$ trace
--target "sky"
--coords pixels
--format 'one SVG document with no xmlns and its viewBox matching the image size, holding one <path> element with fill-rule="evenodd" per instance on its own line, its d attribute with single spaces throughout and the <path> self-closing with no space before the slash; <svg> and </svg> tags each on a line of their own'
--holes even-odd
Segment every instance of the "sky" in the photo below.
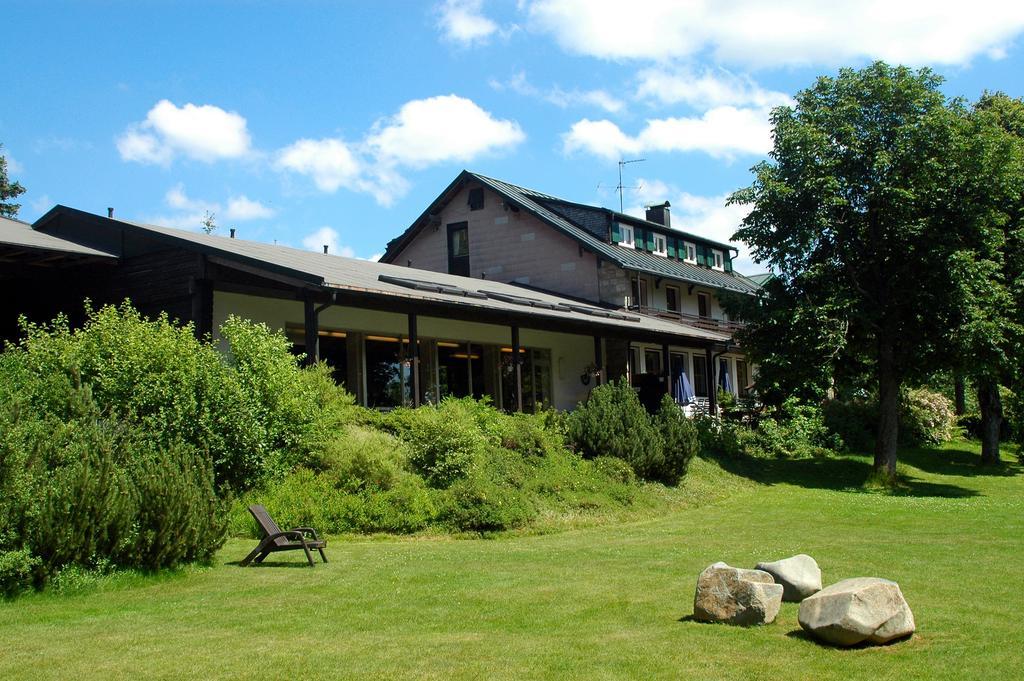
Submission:
<svg viewBox="0 0 1024 681">
<path fill-rule="evenodd" d="M 461 171 L 467 169 L 578 202 L 619 209 L 618 161 L 639 161 L 623 166 L 623 207 L 640 216 L 646 203 L 671 201 L 673 227 L 728 241 L 748 209 L 725 205 L 728 194 L 751 183 L 750 169 L 772 149 L 769 113 L 822 75 L 880 60 L 933 69 L 945 77 L 944 93 L 973 100 L 987 89 L 1024 97 L 1024 2 L 996 1 L 758 0 L 478 0 L 338 2 L 57 2 L 0 2 L 0 63 L 5 65 L 0 110 L 0 138 L 10 177 L 26 186 L 19 217 L 31 223 L 57 203 L 100 214 L 113 206 L 117 217 L 196 230 L 209 212 L 222 234 L 235 227 L 239 237 L 365 258 L 378 258 L 388 241 L 404 231 Z M 738 271 L 763 272 L 739 243 Z"/>
</svg>

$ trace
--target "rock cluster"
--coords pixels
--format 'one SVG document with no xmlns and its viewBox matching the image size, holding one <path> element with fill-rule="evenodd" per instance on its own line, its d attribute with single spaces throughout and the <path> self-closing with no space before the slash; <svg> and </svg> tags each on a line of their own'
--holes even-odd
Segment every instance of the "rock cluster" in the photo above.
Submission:
<svg viewBox="0 0 1024 681">
<path fill-rule="evenodd" d="M 911 635 L 915 630 L 914 617 L 898 585 L 894 582 L 879 578 L 862 577 L 843 580 L 824 589 L 802 601 L 798 617 L 801 627 L 820 640 L 840 646 L 850 646 L 865 642 L 880 644 Z"/>
<path fill-rule="evenodd" d="M 714 563 L 702 571 L 698 579 L 694 600 L 694 620 L 747 626 L 774 622 L 783 600 L 800 602 L 798 619 L 802 628 L 820 641 L 840 646 L 850 646 L 862 643 L 881 644 L 909 636 L 915 632 L 915 619 L 897 583 L 885 579 L 866 577 L 847 579 L 822 589 L 821 571 L 813 557 L 802 554 L 785 559 L 758 563 L 754 570 L 733 567 L 723 562 Z"/>
<path fill-rule="evenodd" d="M 783 600 L 789 602 L 799 602 L 822 589 L 822 580 L 821 571 L 817 563 L 812 557 L 805 554 L 800 554 L 792 557 L 772 562 L 759 562 L 755 569 L 767 572 L 774 578 L 775 582 L 783 586 Z"/>
<path fill-rule="evenodd" d="M 771 575 L 766 572 L 732 567 L 723 562 L 718 562 L 706 568 L 699 576 L 694 599 L 694 618 L 701 621 L 720 622 L 745 626 L 770 623 L 776 618 L 781 605 L 783 587 L 775 583 Z"/>
</svg>

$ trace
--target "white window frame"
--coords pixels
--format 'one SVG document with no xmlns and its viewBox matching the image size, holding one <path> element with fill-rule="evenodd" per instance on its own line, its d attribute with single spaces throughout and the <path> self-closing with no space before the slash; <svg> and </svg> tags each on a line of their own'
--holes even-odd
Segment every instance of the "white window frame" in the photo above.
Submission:
<svg viewBox="0 0 1024 681">
<path fill-rule="evenodd" d="M 696 264 L 696 244 L 689 242 L 684 242 L 684 261 L 688 263 Z"/>
<path fill-rule="evenodd" d="M 625 224 L 619 224 L 620 234 L 620 238 L 619 245 L 629 248 L 635 248 L 635 233 L 633 227 Z"/>
<path fill-rule="evenodd" d="M 667 258 L 668 254 L 667 247 L 667 236 L 655 233 L 653 236 L 655 245 L 653 253 L 656 255 Z"/>
<path fill-rule="evenodd" d="M 722 251 L 716 250 L 712 250 L 713 258 L 713 262 L 712 269 L 720 271 L 724 271 L 724 255 Z"/>
</svg>

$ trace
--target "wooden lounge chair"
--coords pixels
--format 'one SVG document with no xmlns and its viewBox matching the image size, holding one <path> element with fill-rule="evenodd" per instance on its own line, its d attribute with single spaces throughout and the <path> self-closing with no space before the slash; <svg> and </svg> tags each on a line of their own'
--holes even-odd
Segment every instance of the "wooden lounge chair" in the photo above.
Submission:
<svg viewBox="0 0 1024 681">
<path fill-rule="evenodd" d="M 252 562 L 261 563 L 270 553 L 274 552 L 303 549 L 311 567 L 315 565 L 310 549 L 317 549 L 324 563 L 328 562 L 324 550 L 326 546 L 326 540 L 320 539 L 315 530 L 307 527 L 299 527 L 288 530 L 282 530 L 270 516 L 263 505 L 252 505 L 247 508 L 265 534 L 259 545 L 241 562 L 241 566 L 249 566 Z"/>
</svg>

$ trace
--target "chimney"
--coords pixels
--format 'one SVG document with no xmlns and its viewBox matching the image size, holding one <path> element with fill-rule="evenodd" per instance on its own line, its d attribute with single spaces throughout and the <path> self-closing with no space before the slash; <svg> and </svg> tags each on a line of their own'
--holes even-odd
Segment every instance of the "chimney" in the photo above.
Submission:
<svg viewBox="0 0 1024 681">
<path fill-rule="evenodd" d="M 113 218 L 114 216 L 114 208 L 112 207 L 108 207 L 107 212 L 108 210 L 108 218 Z"/>
<path fill-rule="evenodd" d="M 328 254 L 328 244 L 324 244 L 323 247 L 323 252 L 324 254 Z"/>
<path fill-rule="evenodd" d="M 230 228 L 229 232 L 230 234 L 230 238 L 234 239 L 236 234 L 236 229 L 234 228 Z"/>
<path fill-rule="evenodd" d="M 646 217 L 647 221 L 657 223 L 669 228 L 671 227 L 670 220 L 670 203 L 666 201 L 660 204 L 646 206 Z"/>
</svg>

